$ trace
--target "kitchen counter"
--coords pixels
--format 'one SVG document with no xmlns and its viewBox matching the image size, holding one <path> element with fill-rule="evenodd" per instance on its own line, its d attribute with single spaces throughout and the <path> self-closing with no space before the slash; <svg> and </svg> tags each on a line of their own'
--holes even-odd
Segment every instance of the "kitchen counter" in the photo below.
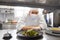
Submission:
<svg viewBox="0 0 60 40">
<path fill-rule="evenodd" d="M 16 30 L 0 30 L 0 40 L 4 40 L 2 39 L 3 35 L 3 33 L 4 35 L 7 31 L 12 34 L 13 38 L 12 36 L 11 40 L 18 40 L 17 37 Z M 43 35 L 43 39 L 40 40 L 60 40 L 60 37 L 58 37 L 47 35 L 44 33 Z M 20 40 L 21 40 L 21 39 L 20 38 Z"/>
</svg>

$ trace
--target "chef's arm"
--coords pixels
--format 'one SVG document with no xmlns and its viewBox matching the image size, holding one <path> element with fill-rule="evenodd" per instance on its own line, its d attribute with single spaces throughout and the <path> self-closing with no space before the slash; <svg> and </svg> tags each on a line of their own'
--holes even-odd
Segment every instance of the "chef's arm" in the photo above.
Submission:
<svg viewBox="0 0 60 40">
<path fill-rule="evenodd" d="M 39 25 L 42 29 L 46 29 L 47 27 L 47 25 L 44 18 L 44 15 L 40 15 L 39 21 Z"/>
<path fill-rule="evenodd" d="M 17 30 L 21 30 L 25 25 L 25 17 L 21 17 L 18 21 L 17 26 L 16 25 Z"/>
</svg>

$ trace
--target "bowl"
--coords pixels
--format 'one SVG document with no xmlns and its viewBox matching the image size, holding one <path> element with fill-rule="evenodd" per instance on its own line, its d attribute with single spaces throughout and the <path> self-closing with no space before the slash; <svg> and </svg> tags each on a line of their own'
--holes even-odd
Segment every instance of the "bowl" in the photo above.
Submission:
<svg viewBox="0 0 60 40">
<path fill-rule="evenodd" d="M 20 32 L 18 33 L 17 34 L 17 38 L 20 39 L 28 40 L 33 39 L 34 40 L 38 39 L 42 39 L 43 37 L 43 32 L 40 32 L 39 35 L 35 36 L 25 36 L 21 34 L 21 32 Z"/>
</svg>

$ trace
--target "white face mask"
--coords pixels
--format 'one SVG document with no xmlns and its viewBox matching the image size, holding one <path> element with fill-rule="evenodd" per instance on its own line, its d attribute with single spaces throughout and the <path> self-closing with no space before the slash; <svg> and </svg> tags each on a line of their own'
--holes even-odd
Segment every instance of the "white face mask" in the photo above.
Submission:
<svg viewBox="0 0 60 40">
<path fill-rule="evenodd" d="M 37 17 L 39 15 L 33 14 L 29 15 L 33 18 Z"/>
</svg>

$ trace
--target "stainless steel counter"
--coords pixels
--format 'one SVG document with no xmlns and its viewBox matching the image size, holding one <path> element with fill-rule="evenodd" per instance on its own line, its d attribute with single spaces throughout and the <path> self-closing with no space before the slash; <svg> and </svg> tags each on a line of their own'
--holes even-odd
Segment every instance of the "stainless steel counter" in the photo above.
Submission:
<svg viewBox="0 0 60 40">
<path fill-rule="evenodd" d="M 13 35 L 11 36 L 13 36 L 11 40 L 19 40 L 15 37 L 18 36 L 16 34 L 16 30 L 0 30 L 0 40 L 4 40 L 2 39 L 3 35 L 3 33 L 4 35 L 7 31 Z M 40 40 L 60 40 L 60 37 L 51 36 L 47 35 L 44 33 L 43 35 L 43 39 Z M 20 40 L 21 40 L 21 39 L 20 38 Z"/>
</svg>

